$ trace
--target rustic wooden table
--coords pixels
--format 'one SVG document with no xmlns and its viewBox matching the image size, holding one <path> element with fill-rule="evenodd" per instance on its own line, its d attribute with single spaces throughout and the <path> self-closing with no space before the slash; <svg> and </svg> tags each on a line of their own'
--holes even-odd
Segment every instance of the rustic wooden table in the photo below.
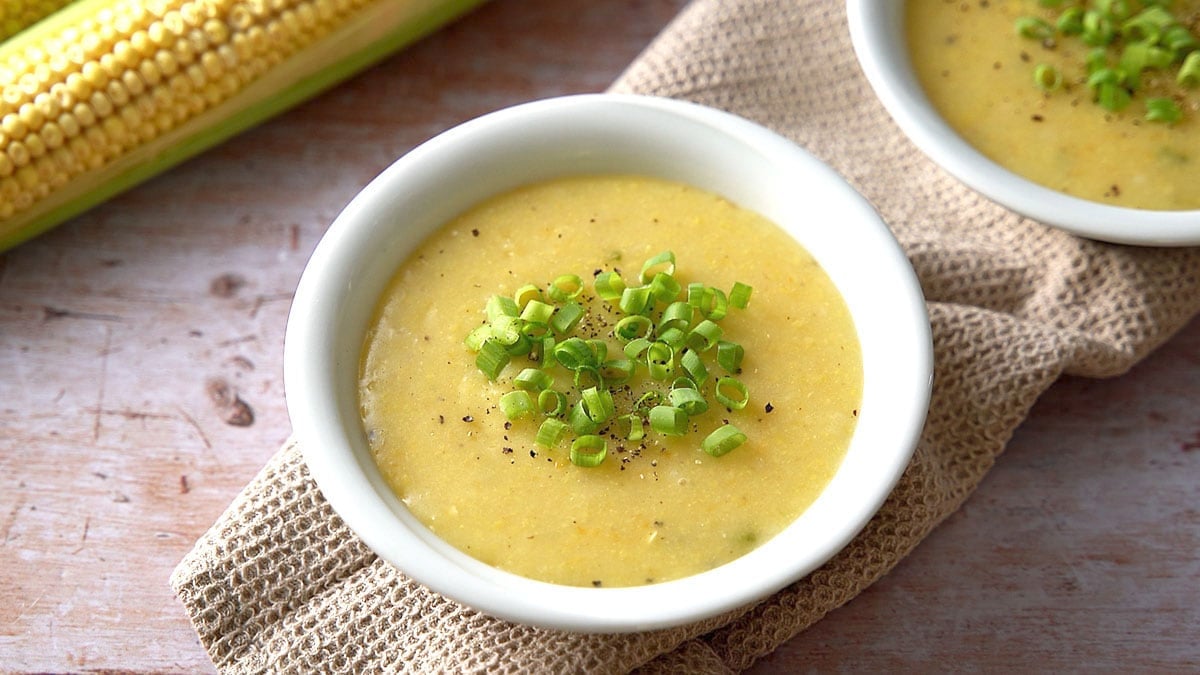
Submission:
<svg viewBox="0 0 1200 675">
<path fill-rule="evenodd" d="M 320 97 L 0 257 L 0 669 L 14 671 L 204 672 L 212 667 L 166 582 L 173 566 L 290 433 L 281 379 L 282 338 L 292 292 L 307 257 L 332 218 L 363 184 L 411 146 L 454 124 L 508 104 L 559 94 L 602 90 L 681 7 L 683 0 L 499 0 Z M 1200 321 L 1196 320 L 1132 372 L 1111 381 L 1064 380 L 1045 395 L 977 494 L 885 579 L 756 665 L 755 672 L 815 671 L 1052 670 L 1166 671 L 1200 669 Z M 216 405 L 211 392 L 222 387 L 244 406 Z"/>
</svg>

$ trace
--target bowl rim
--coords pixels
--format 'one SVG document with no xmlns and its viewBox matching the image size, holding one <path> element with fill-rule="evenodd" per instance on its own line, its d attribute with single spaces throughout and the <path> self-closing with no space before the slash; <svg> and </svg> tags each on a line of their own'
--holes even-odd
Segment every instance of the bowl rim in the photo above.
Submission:
<svg viewBox="0 0 1200 675">
<path fill-rule="evenodd" d="M 849 543 L 882 505 L 911 459 L 924 424 L 932 385 L 933 357 L 931 332 L 921 287 L 903 250 L 870 204 L 835 172 L 789 140 L 743 118 L 697 104 L 657 97 L 625 94 L 582 94 L 535 101 L 495 111 L 445 131 L 405 154 L 367 185 L 339 214 L 316 247 L 298 283 L 285 335 L 284 380 L 288 411 L 309 472 L 336 514 L 376 553 L 412 579 L 442 595 L 499 618 L 529 625 L 572 631 L 623 632 L 665 628 L 716 616 L 767 596 L 819 567 Z M 656 161 L 682 165 L 685 160 L 652 151 L 666 143 L 682 154 L 703 152 L 680 139 L 689 139 L 703 148 L 739 153 L 780 173 L 777 182 L 801 176 L 813 184 L 809 200 L 848 214 L 850 234 L 840 234 L 837 228 L 808 228 L 803 243 L 823 266 L 830 262 L 812 249 L 843 244 L 850 238 L 889 284 L 856 278 L 836 283 L 845 296 L 852 285 L 855 298 L 878 292 L 883 297 L 871 335 L 892 329 L 888 345 L 907 355 L 903 360 L 884 352 L 882 338 L 867 338 L 858 312 L 851 310 L 863 344 L 872 344 L 870 366 L 864 345 L 864 380 L 886 360 L 894 381 L 864 387 L 864 402 L 852 446 L 857 474 L 848 478 L 841 467 L 827 491 L 783 533 L 731 563 L 684 579 L 628 588 L 576 588 L 527 579 L 480 563 L 444 543 L 405 511 L 364 452 L 357 400 L 348 402 L 334 393 L 356 378 L 363 326 L 347 328 L 350 300 L 373 284 L 361 263 L 375 257 L 385 234 L 411 249 L 434 227 L 393 228 L 381 214 L 464 171 L 496 171 L 506 153 L 527 151 L 527 143 L 545 142 L 561 167 L 601 164 L 615 138 Z M 695 169 L 698 184 L 731 173 L 697 161 Z M 786 550 L 803 535 L 822 538 L 820 550 Z M 340 342 L 348 331 L 360 337 L 352 355 Z M 801 199 L 780 193 L 775 200 L 799 210 Z M 865 499 L 851 482 L 865 478 L 872 487 Z M 459 211 L 481 200 L 454 194 Z M 837 513 L 842 518 L 834 528 L 822 520 Z M 569 145 L 576 135 L 589 140 L 579 147 Z M 781 566 L 768 564 L 781 556 L 790 562 Z"/>
<path fill-rule="evenodd" d="M 852 46 L 866 79 L 891 117 L 917 148 L 951 175 L 985 197 L 1022 215 L 1081 237 L 1112 243 L 1146 246 L 1200 246 L 1200 210 L 1158 211 L 1109 205 L 1069 195 L 1033 182 L 1003 167 L 971 146 L 935 111 L 913 73 L 903 33 L 904 0 L 846 0 L 847 20 Z"/>
</svg>

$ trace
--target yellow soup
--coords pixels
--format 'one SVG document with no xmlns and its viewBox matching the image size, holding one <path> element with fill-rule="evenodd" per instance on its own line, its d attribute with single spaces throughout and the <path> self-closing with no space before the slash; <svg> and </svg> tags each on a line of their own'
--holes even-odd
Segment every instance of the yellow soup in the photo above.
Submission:
<svg viewBox="0 0 1200 675">
<path fill-rule="evenodd" d="M 382 300 L 366 342 L 360 378 L 361 411 L 373 454 L 383 475 L 411 512 L 440 537 L 477 559 L 527 577 L 579 586 L 629 586 L 663 581 L 701 572 L 736 558 L 778 533 L 814 501 L 840 464 L 855 426 L 862 388 L 861 354 L 854 326 L 840 294 L 814 259 L 776 225 L 719 197 L 680 184 L 633 176 L 580 176 L 533 185 L 489 200 L 439 229 L 401 266 Z M 526 357 L 514 358 L 493 382 L 480 371 L 463 339 L 484 321 L 483 307 L 494 293 L 510 297 L 527 282 L 543 287 L 561 274 L 578 274 L 586 283 L 579 302 L 591 310 L 579 333 L 606 342 L 610 354 L 622 354 L 622 345 L 611 334 L 612 306 L 594 296 L 593 274 L 615 270 L 634 286 L 644 261 L 667 249 L 676 253 L 676 277 L 684 287 L 696 281 L 727 290 L 739 281 L 754 288 L 749 305 L 722 318 L 723 339 L 741 344 L 746 354 L 737 377 L 748 387 L 749 403 L 734 412 L 716 404 L 690 421 L 691 433 L 678 438 L 647 430 L 644 439 L 631 441 L 613 425 L 602 431 L 609 453 L 601 465 L 587 469 L 571 463 L 569 437 L 551 449 L 534 442 L 542 415 L 507 421 L 497 405 L 501 396 L 514 390 L 513 377 L 532 362 Z M 735 424 L 749 439 L 726 455 L 713 457 L 699 449 L 702 439 L 725 422 Z M 640 371 L 615 397 L 626 403 L 659 384 Z M 570 376 L 553 367 L 556 389 L 571 389 Z M 720 368 L 709 364 L 708 391 Z"/>
<path fill-rule="evenodd" d="M 1092 48 L 1076 37 L 1059 34 L 1045 41 L 1018 36 L 1014 26 L 1020 17 L 1037 17 L 1053 25 L 1062 10 L 1043 9 L 1036 0 L 908 0 L 906 21 L 909 49 L 917 75 L 935 108 L 964 139 L 994 161 L 1035 182 L 1075 196 L 1112 205 L 1159 210 L 1200 209 L 1200 191 L 1196 183 L 1200 170 L 1200 93 L 1175 85 L 1175 67 L 1145 71 L 1129 105 L 1114 113 L 1095 103 L 1093 90 L 1087 84 L 1087 57 Z M 1176 124 L 1146 121 L 1146 100 L 1160 96 L 1173 99 L 1183 115 Z M 1171 5 L 1175 16 L 1195 35 L 1200 8 L 1198 0 L 1177 0 Z M 1056 90 L 1045 92 L 1034 84 L 1034 70 L 1040 63 L 1055 68 L 1063 80 Z M 1116 67 L 1122 45 L 1118 40 L 1109 49 L 1109 64 Z M 1141 10 L 1142 3 L 1131 0 L 1132 9 Z"/>
</svg>

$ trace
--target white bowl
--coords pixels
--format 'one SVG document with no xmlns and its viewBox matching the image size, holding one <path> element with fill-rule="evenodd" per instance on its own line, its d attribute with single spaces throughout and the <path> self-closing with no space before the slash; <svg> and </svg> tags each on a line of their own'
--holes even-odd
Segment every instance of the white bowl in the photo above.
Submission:
<svg viewBox="0 0 1200 675">
<path fill-rule="evenodd" d="M 609 632 L 655 629 L 702 619 L 759 600 L 815 569 L 844 547 L 881 505 L 908 463 L 922 427 L 928 401 L 932 364 L 931 338 L 921 290 L 906 257 L 870 205 L 834 172 L 784 138 L 738 117 L 692 104 L 657 98 L 586 94 L 531 103 L 490 114 L 443 133 L 407 154 L 370 183 L 340 214 L 317 247 L 299 283 L 287 329 L 284 360 L 287 404 L 311 474 L 336 512 L 378 555 L 433 591 L 495 616 L 527 624 L 576 631 Z M 441 541 L 411 515 L 388 488 L 371 459 L 359 414 L 356 379 L 360 353 L 376 301 L 404 257 L 435 228 L 483 199 L 516 186 L 565 174 L 605 172 L 637 173 L 681 181 L 723 195 L 776 221 L 815 256 L 843 294 L 860 335 L 864 365 L 864 394 L 856 430 L 844 462 L 823 494 L 795 523 L 751 553 L 711 571 L 674 581 L 632 588 L 577 588 L 534 581 L 485 565 Z"/>
<path fill-rule="evenodd" d="M 1200 245 L 1200 210 L 1182 211 L 1156 211 L 1113 206 L 1079 198 L 1047 188 L 1015 174 L 986 157 L 965 141 L 942 119 L 928 100 L 911 66 L 904 31 L 905 2 L 901 0 L 847 0 L 848 23 L 853 46 L 863 71 L 882 103 L 902 130 L 918 148 L 957 179 L 992 200 L 1030 218 L 1080 236 L 1115 243 L 1163 246 Z"/>
</svg>

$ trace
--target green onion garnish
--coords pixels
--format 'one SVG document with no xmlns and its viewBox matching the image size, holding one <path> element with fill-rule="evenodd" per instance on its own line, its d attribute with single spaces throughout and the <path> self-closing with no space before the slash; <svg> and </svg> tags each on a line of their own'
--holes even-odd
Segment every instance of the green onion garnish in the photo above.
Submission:
<svg viewBox="0 0 1200 675">
<path fill-rule="evenodd" d="M 1145 119 L 1149 121 L 1171 124 L 1177 123 L 1182 117 L 1182 112 L 1176 103 L 1172 99 L 1166 98 L 1152 98 L 1145 101 L 1146 110 Z"/>
<path fill-rule="evenodd" d="M 1055 67 L 1045 64 L 1040 64 L 1035 68 L 1034 75 L 1034 80 L 1036 85 L 1041 89 L 1048 92 L 1057 90 L 1061 87 L 1063 79 L 1061 74 Z"/>
<path fill-rule="evenodd" d="M 640 270 L 638 287 L 627 286 L 617 270 L 594 273 L 595 298 L 583 298 L 583 279 L 573 274 L 560 275 L 543 288 L 531 283 L 520 286 L 511 297 L 492 295 L 485 302 L 486 321 L 472 329 L 463 341 L 475 354 L 476 366 L 489 380 L 497 381 L 513 358 L 527 357 L 527 364 L 511 380 L 512 390 L 500 395 L 497 408 L 511 422 L 535 415 L 542 419 L 534 442 L 551 449 L 569 433 L 574 434 L 571 461 L 579 466 L 594 466 L 602 462 L 607 452 L 603 434 L 633 442 L 644 439 L 646 422 L 655 433 L 678 437 L 689 433 L 691 417 L 705 414 L 712 407 L 708 395 L 731 411 L 746 407 L 749 396 L 746 386 L 734 377 L 709 378 L 710 359 L 728 373 L 739 373 L 744 352 L 740 344 L 722 339 L 725 330 L 717 323 L 733 308 L 746 309 L 753 289 L 740 281 L 733 284 L 728 296 L 720 289 L 697 281 L 687 284 L 686 292 L 675 277 L 676 261 L 673 251 L 664 251 L 645 261 Z M 609 340 L 594 337 L 602 327 L 589 322 L 584 302 L 607 302 L 604 313 L 620 313 L 607 336 L 621 343 L 622 353 L 608 359 Z M 725 423 L 730 430 L 715 432 L 704 441 L 703 449 L 717 457 L 744 441 L 745 436 Z M 570 373 L 573 386 L 565 392 L 555 390 L 554 368 L 560 366 Z M 626 401 L 637 398 L 628 410 L 617 410 L 617 400 Z M 637 393 L 628 383 L 648 384 L 653 388 Z M 647 369 L 645 380 L 633 379 L 642 365 Z M 715 356 L 704 356 L 716 347 Z"/>
<path fill-rule="evenodd" d="M 730 451 L 746 442 L 747 436 L 731 424 L 725 424 L 708 435 L 701 444 L 701 450 L 714 457 L 719 457 L 726 454 Z"/>
<path fill-rule="evenodd" d="M 1054 28 L 1043 19 L 1036 17 L 1025 16 L 1017 19 L 1015 23 L 1015 27 L 1017 34 L 1023 37 L 1033 39 L 1046 39 L 1054 36 Z"/>
<path fill-rule="evenodd" d="M 672 436 L 682 436 L 687 432 L 688 416 L 684 410 L 678 407 L 666 405 L 658 405 L 651 409 L 649 415 L 650 426 L 655 431 L 662 434 Z"/>
<path fill-rule="evenodd" d="M 749 398 L 747 387 L 739 380 L 730 376 L 725 376 L 718 379 L 714 388 L 714 396 L 722 405 L 731 410 L 741 410 L 747 405 Z M 726 392 L 731 389 L 735 398 Z"/>
<path fill-rule="evenodd" d="M 595 435 L 582 435 L 572 442 L 570 453 L 570 461 L 577 466 L 586 467 L 594 467 L 602 463 L 605 458 L 607 450 L 607 444 L 603 437 Z"/>
<path fill-rule="evenodd" d="M 539 428 L 535 440 L 537 444 L 547 448 L 552 448 L 558 445 L 567 430 L 568 425 L 557 419 L 552 418 L 544 419 Z"/>
<path fill-rule="evenodd" d="M 532 414 L 535 410 L 535 406 L 534 401 L 528 391 L 520 390 L 516 390 L 506 393 L 499 398 L 499 408 L 508 420 L 515 420 Z"/>
</svg>

